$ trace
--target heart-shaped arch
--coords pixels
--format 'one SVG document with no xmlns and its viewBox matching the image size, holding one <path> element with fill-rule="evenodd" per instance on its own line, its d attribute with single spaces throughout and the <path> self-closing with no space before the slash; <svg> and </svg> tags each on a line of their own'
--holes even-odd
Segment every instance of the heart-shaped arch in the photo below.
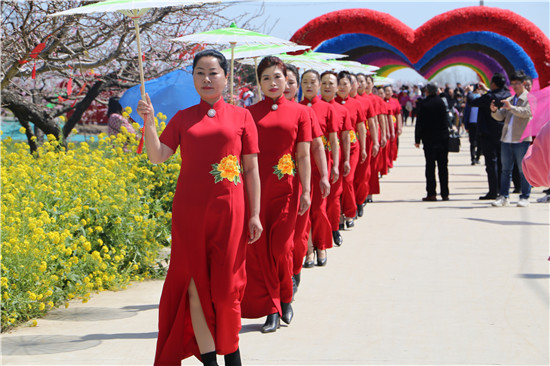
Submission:
<svg viewBox="0 0 550 366">
<path fill-rule="evenodd" d="M 540 86 L 544 87 L 550 83 L 550 41 L 538 27 L 528 20 L 511 11 L 497 8 L 476 6 L 453 10 L 436 16 L 417 29 L 414 30 L 389 14 L 367 9 L 349 9 L 332 12 L 313 19 L 295 33 L 291 40 L 315 48 L 324 42 L 352 32 L 372 36 L 387 44 L 400 55 L 405 57 L 404 63 L 409 65 L 425 75 L 428 73 L 432 75 L 438 72 L 434 67 L 444 68 L 452 64 L 464 63 L 473 67 L 474 55 L 469 62 L 464 54 L 459 57 L 447 54 L 443 58 L 441 54 L 447 47 L 457 47 L 456 42 L 446 41 L 456 35 L 461 42 L 469 42 L 467 34 L 486 32 L 505 37 L 518 46 L 529 59 L 523 62 L 526 66 L 530 61 L 536 70 L 525 70 L 535 79 L 538 75 Z M 500 63 L 500 68 L 509 72 L 510 65 L 518 64 L 518 60 L 510 60 L 511 57 L 521 57 L 515 53 L 511 56 L 510 49 L 502 44 L 495 54 L 487 54 L 487 45 L 479 45 L 477 51 L 486 54 L 491 60 L 478 58 L 478 62 Z M 357 45 L 349 44 L 348 50 L 356 49 Z M 427 53 L 432 53 L 437 53 L 431 57 L 425 57 Z M 432 65 L 427 72 L 425 65 Z M 469 49 L 457 49 L 458 53 Z M 438 55 L 440 55 L 438 60 L 431 60 Z M 490 69 L 486 63 L 484 69 Z M 503 56 L 508 61 L 503 61 Z M 506 55 L 507 50 L 510 54 Z"/>
</svg>

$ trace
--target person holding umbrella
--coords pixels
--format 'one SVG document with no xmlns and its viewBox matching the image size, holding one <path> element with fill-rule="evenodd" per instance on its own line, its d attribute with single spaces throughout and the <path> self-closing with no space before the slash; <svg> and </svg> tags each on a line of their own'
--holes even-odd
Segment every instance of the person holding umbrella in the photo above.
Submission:
<svg viewBox="0 0 550 366">
<path fill-rule="evenodd" d="M 267 56 L 260 63 L 257 70 L 261 88 L 266 98 L 255 105 L 248 107 L 256 123 L 260 148 L 259 167 L 262 189 L 260 219 L 265 230 L 256 244 L 247 248 L 246 268 L 248 280 L 242 303 L 242 317 L 247 318 L 268 317 L 261 331 L 265 333 L 274 332 L 279 328 L 281 319 L 289 325 L 294 314 L 291 305 L 293 291 L 292 280 L 292 255 L 294 231 L 297 215 L 303 215 L 310 206 L 310 167 L 311 117 L 303 107 L 286 99 L 283 94 L 287 83 L 287 70 L 283 62 L 277 57 Z M 303 192 L 299 195 L 299 183 Z"/>
<path fill-rule="evenodd" d="M 260 218 L 260 185 L 257 155 L 259 151 L 257 129 L 248 110 L 225 103 L 221 95 L 227 84 L 228 62 L 222 54 L 212 49 L 196 53 L 193 64 L 194 86 L 201 98 L 200 104 L 178 111 L 158 138 L 154 122 L 154 109 L 148 95 L 138 103 L 137 111 L 144 121 L 145 144 L 149 160 L 156 165 L 164 162 L 180 147 L 182 162 L 173 203 L 171 260 L 161 297 L 159 309 L 159 331 L 154 365 L 180 364 L 182 359 L 195 355 L 206 365 L 217 365 L 216 352 L 225 356 L 225 365 L 240 365 L 239 334 L 241 327 L 240 305 L 246 282 L 245 266 L 246 244 L 256 242 L 262 233 Z M 248 215 L 246 213 L 245 201 L 248 201 Z"/>
</svg>

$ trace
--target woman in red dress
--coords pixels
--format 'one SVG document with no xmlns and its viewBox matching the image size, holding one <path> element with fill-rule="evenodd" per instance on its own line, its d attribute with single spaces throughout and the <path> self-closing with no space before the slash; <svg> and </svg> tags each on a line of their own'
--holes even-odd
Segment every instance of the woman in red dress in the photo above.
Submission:
<svg viewBox="0 0 550 366">
<path fill-rule="evenodd" d="M 328 177 L 324 175 L 325 171 L 331 171 L 331 182 L 335 183 L 339 177 L 339 154 L 338 137 L 339 127 L 338 114 L 332 105 L 322 102 L 318 94 L 320 86 L 320 74 L 314 70 L 307 70 L 302 75 L 301 84 L 304 97 L 301 103 L 311 109 L 316 115 L 322 132 L 321 141 L 327 164 L 326 169 L 312 170 L 312 205 L 307 233 L 311 230 L 312 240 L 307 252 L 307 257 L 303 267 L 308 268 L 312 267 L 315 251 L 317 255 L 317 266 L 325 266 L 327 259 L 326 249 L 332 248 L 332 235 L 331 225 L 326 212 L 326 199 L 330 192 L 330 185 L 328 181 Z M 324 188 L 324 184 L 329 186 Z"/>
<path fill-rule="evenodd" d="M 294 313 L 291 306 L 292 296 L 292 272 L 293 238 L 297 215 L 305 214 L 310 205 L 310 165 L 311 117 L 303 107 L 286 99 L 283 94 L 287 80 L 287 71 L 283 62 L 277 57 L 267 56 L 260 62 L 257 72 L 265 99 L 254 105 L 248 107 L 256 123 L 261 154 L 258 159 L 262 191 L 260 218 L 264 231 L 257 243 L 247 249 L 246 267 L 248 280 L 242 304 L 242 317 L 247 318 L 256 318 L 268 316 L 262 329 L 263 333 L 274 332 L 279 328 L 281 319 L 289 325 Z M 303 187 L 300 195 L 299 183 Z"/>
<path fill-rule="evenodd" d="M 365 125 L 366 117 L 363 109 L 359 102 L 354 99 L 349 97 L 352 87 L 352 78 L 350 73 L 346 71 L 341 71 L 338 75 L 338 88 L 336 102 L 341 104 L 349 110 L 352 127 L 350 131 L 350 170 L 349 174 L 344 176 L 343 184 L 342 203 L 342 211 L 344 218 L 345 226 L 351 229 L 354 225 L 354 217 L 356 216 L 357 210 L 354 186 L 355 171 L 360 161 L 364 161 L 367 157 L 366 148 L 366 129 Z M 343 224 L 339 228 L 344 229 Z"/>
<path fill-rule="evenodd" d="M 357 166 L 355 174 L 354 183 L 357 211 L 357 216 L 362 218 L 363 210 L 368 194 L 369 182 L 371 171 L 371 163 L 372 157 L 378 154 L 379 148 L 377 126 L 375 122 L 376 116 L 376 110 L 370 100 L 364 96 L 364 83 L 365 79 L 363 74 L 352 75 L 353 82 L 350 97 L 355 99 L 363 106 L 367 121 L 366 140 L 365 142 L 367 155 L 365 159 L 361 159 Z"/>
<path fill-rule="evenodd" d="M 144 120 L 146 150 L 150 161 L 155 165 L 164 162 L 180 147 L 182 162 L 173 203 L 171 260 L 161 297 L 159 309 L 159 329 L 155 361 L 155 365 L 180 365 L 182 359 L 194 355 L 206 365 L 217 365 L 216 353 L 225 355 L 225 365 L 241 365 L 238 342 L 241 325 L 240 304 L 246 283 L 245 263 L 247 238 L 245 201 L 248 200 L 248 243 L 259 240 L 262 230 L 259 214 L 260 208 L 260 185 L 257 155 L 258 151 L 257 131 L 252 117 L 247 110 L 225 103 L 221 95 L 227 83 L 228 62 L 220 52 L 206 49 L 195 56 L 193 67 L 194 85 L 202 100 L 199 104 L 177 112 L 159 138 L 154 123 L 154 110 L 148 95 L 138 105 L 137 111 Z"/>
<path fill-rule="evenodd" d="M 343 177 L 349 174 L 350 170 L 350 131 L 352 128 L 351 121 L 348 110 L 342 105 L 336 102 L 335 98 L 338 86 L 337 73 L 330 71 L 326 71 L 321 74 L 321 100 L 334 108 L 336 115 L 339 134 L 340 139 L 336 145 L 340 147 L 340 158 L 332 161 L 339 162 L 338 179 L 332 183 L 330 193 L 327 199 L 327 214 L 331 227 L 334 244 L 338 246 L 342 245 L 343 239 L 339 231 L 341 211 L 341 197 L 343 190 L 342 185 Z"/>
<path fill-rule="evenodd" d="M 323 133 L 317 115 L 313 110 L 304 105 L 303 107 L 311 117 L 312 125 L 312 139 L 310 155 L 312 160 L 311 183 L 311 194 L 312 204 L 306 213 L 297 217 L 294 236 L 293 261 L 293 294 L 295 294 L 300 283 L 302 264 L 305 256 L 308 251 L 308 244 L 311 227 L 311 215 L 314 208 L 314 192 L 327 196 L 330 190 L 330 184 L 328 178 L 328 170 L 324 144 L 322 139 Z M 295 102 L 298 89 L 299 72 L 295 66 L 291 64 L 285 64 L 288 79 L 287 86 L 284 92 L 285 98 L 290 101 Z M 326 264 L 326 254 L 319 262 L 320 266 Z M 312 258 L 311 267 L 315 265 Z M 330 241 L 330 228 L 328 236 Z"/>
</svg>

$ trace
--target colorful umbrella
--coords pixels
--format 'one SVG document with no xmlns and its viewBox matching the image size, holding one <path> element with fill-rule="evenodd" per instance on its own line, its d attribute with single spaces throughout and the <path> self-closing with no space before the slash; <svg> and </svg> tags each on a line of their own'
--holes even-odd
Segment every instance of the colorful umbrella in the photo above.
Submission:
<svg viewBox="0 0 550 366">
<path fill-rule="evenodd" d="M 189 43 L 225 44 L 229 44 L 231 48 L 230 86 L 231 102 L 233 99 L 233 81 L 234 77 L 233 72 L 235 59 L 234 54 L 235 48 L 237 44 L 244 44 L 248 45 L 259 44 L 267 45 L 271 44 L 296 46 L 298 44 L 289 41 L 274 37 L 268 35 L 239 28 L 233 22 L 229 28 L 225 28 L 198 33 L 193 34 L 173 39 L 175 41 Z"/>
<path fill-rule="evenodd" d="M 48 15 L 49 16 L 59 16 L 66 15 L 87 14 L 101 12 L 118 12 L 129 17 L 133 20 L 135 29 L 138 51 L 138 61 L 140 74 L 141 92 L 141 98 L 145 101 L 145 93 L 144 74 L 142 60 L 142 54 L 140 40 L 139 19 L 151 8 L 155 8 L 173 6 L 184 6 L 208 3 L 218 3 L 223 0 L 131 0 L 106 0 L 106 1 L 95 3 L 72 9 Z M 137 150 L 138 154 L 142 152 L 144 140 L 143 129 L 142 130 L 142 136 Z M 240 0 L 231 0 L 234 2 Z"/>
</svg>

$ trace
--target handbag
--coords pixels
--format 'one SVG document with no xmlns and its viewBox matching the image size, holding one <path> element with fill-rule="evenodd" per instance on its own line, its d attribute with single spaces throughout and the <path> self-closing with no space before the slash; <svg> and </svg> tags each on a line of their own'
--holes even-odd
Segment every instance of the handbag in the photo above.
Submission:
<svg viewBox="0 0 550 366">
<path fill-rule="evenodd" d="M 457 153 L 460 152 L 460 147 L 461 143 L 460 140 L 460 136 L 455 130 L 451 129 L 449 131 L 449 141 L 448 145 L 449 149 L 449 152 L 453 152 Z"/>
</svg>

